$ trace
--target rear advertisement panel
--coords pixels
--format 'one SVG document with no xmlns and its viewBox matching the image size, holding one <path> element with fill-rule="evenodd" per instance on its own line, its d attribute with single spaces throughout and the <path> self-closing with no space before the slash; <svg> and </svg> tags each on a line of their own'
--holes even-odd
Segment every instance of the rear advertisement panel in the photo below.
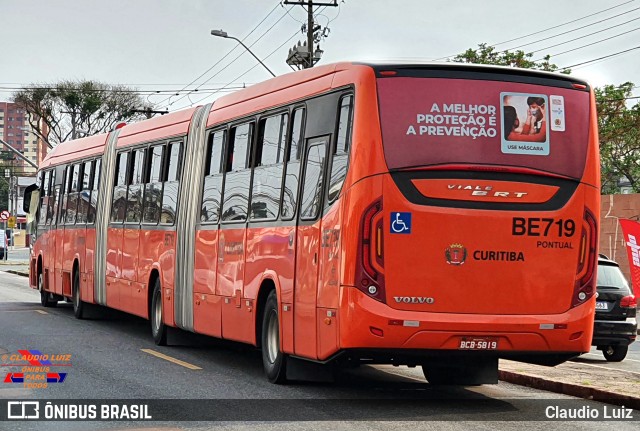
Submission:
<svg viewBox="0 0 640 431">
<path fill-rule="evenodd" d="M 588 138 L 589 112 L 589 92 L 572 89 L 511 82 L 439 78 L 394 77 L 378 79 L 382 132 L 386 159 L 390 169 L 454 163 L 483 164 L 527 167 L 580 179 L 584 170 Z"/>
</svg>

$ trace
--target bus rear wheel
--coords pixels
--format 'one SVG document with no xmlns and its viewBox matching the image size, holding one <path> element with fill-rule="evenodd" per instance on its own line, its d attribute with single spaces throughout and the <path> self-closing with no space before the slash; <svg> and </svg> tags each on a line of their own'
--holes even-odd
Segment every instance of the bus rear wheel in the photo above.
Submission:
<svg viewBox="0 0 640 431">
<path fill-rule="evenodd" d="M 280 349 L 280 338 L 278 309 L 277 296 L 275 290 L 268 295 L 263 315 L 261 340 L 263 364 L 268 380 L 272 383 L 280 384 L 286 382 L 286 363 L 287 357 Z"/>
<path fill-rule="evenodd" d="M 73 307 L 74 314 L 77 319 L 83 319 L 84 315 L 84 304 L 81 298 L 79 271 L 74 272 L 72 297 Z"/>
<path fill-rule="evenodd" d="M 40 272 L 37 279 L 38 285 L 38 289 L 40 293 L 40 300 L 42 306 L 48 308 L 52 307 L 56 307 L 58 301 L 54 299 L 52 294 L 44 290 L 43 276 L 42 272 Z"/>
<path fill-rule="evenodd" d="M 150 314 L 151 330 L 154 341 L 156 345 L 163 346 L 167 345 L 167 329 L 164 323 L 163 318 L 162 295 L 160 280 L 156 279 L 153 291 L 153 293 Z"/>
</svg>

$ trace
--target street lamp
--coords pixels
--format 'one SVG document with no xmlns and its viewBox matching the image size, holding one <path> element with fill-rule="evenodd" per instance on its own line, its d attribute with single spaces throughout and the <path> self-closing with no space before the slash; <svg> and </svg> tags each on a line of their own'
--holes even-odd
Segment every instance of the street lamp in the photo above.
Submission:
<svg viewBox="0 0 640 431">
<path fill-rule="evenodd" d="M 221 30 L 211 30 L 211 35 L 218 37 L 227 38 L 235 40 L 243 46 L 261 65 L 274 77 L 276 76 L 258 57 L 239 39 L 235 37 L 228 35 L 225 31 Z"/>
</svg>

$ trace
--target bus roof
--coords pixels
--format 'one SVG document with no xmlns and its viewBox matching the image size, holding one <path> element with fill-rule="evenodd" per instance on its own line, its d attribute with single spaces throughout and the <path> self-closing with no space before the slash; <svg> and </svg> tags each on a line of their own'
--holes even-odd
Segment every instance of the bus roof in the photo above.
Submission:
<svg viewBox="0 0 640 431">
<path fill-rule="evenodd" d="M 207 126 L 254 112 L 285 104 L 302 97 L 299 86 L 304 86 L 304 97 L 321 93 L 341 84 L 345 80 L 334 80 L 338 72 L 353 72 L 357 74 L 357 69 L 371 68 L 376 71 L 385 70 L 408 70 L 413 69 L 451 71 L 461 70 L 500 74 L 521 75 L 550 79 L 557 79 L 589 86 L 586 82 L 569 75 L 551 72 L 500 66 L 448 62 L 444 63 L 430 62 L 394 62 L 340 62 L 284 74 L 219 98 L 214 103 L 209 114 Z M 121 131 L 118 140 L 119 147 L 186 134 L 192 117 L 197 106 L 124 126 Z M 41 168 L 102 153 L 108 134 L 106 133 L 62 143 L 50 151 L 39 167 Z M 252 103 L 249 109 L 245 103 Z"/>
</svg>

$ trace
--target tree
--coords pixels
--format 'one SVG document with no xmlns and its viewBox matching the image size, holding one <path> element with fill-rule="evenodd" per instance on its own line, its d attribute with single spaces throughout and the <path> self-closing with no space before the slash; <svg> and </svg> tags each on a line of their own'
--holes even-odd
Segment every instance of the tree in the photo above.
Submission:
<svg viewBox="0 0 640 431">
<path fill-rule="evenodd" d="M 511 52 L 507 50 L 503 51 L 496 50 L 496 48 L 485 43 L 478 44 L 478 49 L 469 48 L 465 52 L 454 57 L 452 61 L 462 63 L 488 64 L 548 71 L 560 71 L 557 65 L 550 63 L 550 55 L 544 56 L 541 61 L 532 61 L 533 53 L 526 53 L 521 50 Z M 563 69 L 561 73 L 570 73 L 570 69 Z"/>
<path fill-rule="evenodd" d="M 136 91 L 121 85 L 112 85 L 91 81 L 63 81 L 50 85 L 35 84 L 15 93 L 13 97 L 14 102 L 22 106 L 28 114 L 28 121 L 35 134 L 51 147 L 69 139 L 106 132 L 112 129 L 118 123 L 124 121 L 133 121 L 144 118 L 143 114 L 136 111 L 150 108 Z"/>
<path fill-rule="evenodd" d="M 607 194 L 619 192 L 618 182 L 626 177 L 635 193 L 640 192 L 640 102 L 630 107 L 627 105 L 635 84 L 627 82 L 618 86 L 610 85 L 595 89 L 598 119 L 601 161 L 601 171 L 602 193 Z"/>
</svg>

